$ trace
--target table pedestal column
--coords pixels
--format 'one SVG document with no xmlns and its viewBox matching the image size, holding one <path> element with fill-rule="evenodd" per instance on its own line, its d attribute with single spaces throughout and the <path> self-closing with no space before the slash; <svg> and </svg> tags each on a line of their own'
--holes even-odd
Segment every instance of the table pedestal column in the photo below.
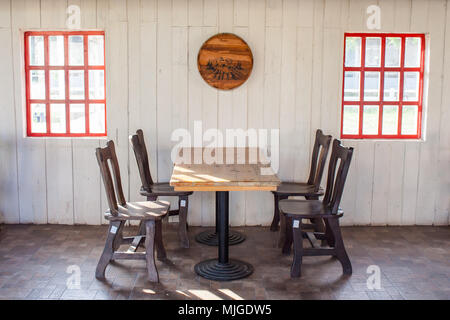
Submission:
<svg viewBox="0 0 450 320">
<path fill-rule="evenodd" d="M 198 234 L 197 234 L 195 238 L 197 242 L 207 245 L 212 246 L 218 246 L 219 241 L 218 238 L 218 233 L 219 211 L 218 207 L 219 203 L 218 198 L 218 192 L 216 192 L 216 226 L 215 230 L 210 230 L 204 231 Z M 228 241 L 229 245 L 237 245 L 245 240 L 245 235 L 239 232 L 233 231 L 229 231 L 228 236 Z"/>
<path fill-rule="evenodd" d="M 206 260 L 197 264 L 194 269 L 197 274 L 205 278 L 213 280 L 224 281 L 235 280 L 249 276 L 253 271 L 253 266 L 246 262 L 229 258 L 228 252 L 229 246 L 229 232 L 228 228 L 229 214 L 229 191 L 216 191 L 216 213 L 218 211 L 216 225 L 218 237 L 218 259 L 214 259 Z"/>
</svg>

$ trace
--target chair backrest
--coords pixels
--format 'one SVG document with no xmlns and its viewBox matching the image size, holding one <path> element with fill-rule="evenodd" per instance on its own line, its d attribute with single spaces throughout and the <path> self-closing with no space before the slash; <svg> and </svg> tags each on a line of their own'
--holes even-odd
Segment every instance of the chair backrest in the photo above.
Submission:
<svg viewBox="0 0 450 320">
<path fill-rule="evenodd" d="M 315 141 L 312 154 L 311 165 L 309 177 L 307 183 L 315 186 L 314 190 L 317 192 L 319 189 L 322 178 L 326 160 L 328 153 L 329 148 L 332 137 L 331 135 L 324 135 L 321 129 L 317 129 L 316 134 Z"/>
<path fill-rule="evenodd" d="M 354 148 L 350 147 L 349 148 L 342 146 L 339 140 L 335 139 L 333 142 L 332 151 L 329 163 L 328 172 L 326 191 L 323 200 L 322 199 L 324 205 L 331 209 L 331 213 L 336 214 L 338 211 L 346 180 Z M 339 166 L 337 165 L 339 160 Z"/>
<path fill-rule="evenodd" d="M 114 144 L 113 140 L 109 140 L 106 147 L 96 149 L 96 155 L 97 159 L 100 169 L 107 197 L 109 207 L 112 215 L 118 215 L 118 204 L 125 205 L 126 201 L 124 196 L 122 187 L 119 167 Z M 112 178 L 111 171 L 112 171 L 114 179 L 114 185 Z M 111 164 L 112 169 L 113 170 L 109 169 Z M 108 159 L 110 163 L 109 166 Z"/>
<path fill-rule="evenodd" d="M 150 192 L 153 181 L 151 176 L 149 164 L 147 151 L 142 130 L 138 129 L 135 135 L 130 136 L 130 139 L 134 152 L 137 163 L 143 189 Z"/>
</svg>

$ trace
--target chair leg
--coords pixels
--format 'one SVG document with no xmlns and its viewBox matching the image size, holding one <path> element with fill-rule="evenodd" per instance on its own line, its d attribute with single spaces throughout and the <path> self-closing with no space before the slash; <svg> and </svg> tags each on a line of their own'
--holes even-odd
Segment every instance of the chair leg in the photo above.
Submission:
<svg viewBox="0 0 450 320">
<path fill-rule="evenodd" d="M 279 204 L 278 205 L 279 200 L 279 196 L 276 194 L 274 194 L 274 214 L 270 229 L 270 231 L 272 231 L 274 232 L 278 230 L 278 226 L 280 221 Z"/>
<path fill-rule="evenodd" d="M 287 215 L 281 214 L 285 217 L 282 218 L 285 220 L 285 225 L 284 236 L 285 238 L 282 250 L 283 255 L 284 254 L 289 255 L 291 251 L 291 247 L 293 242 L 292 220 L 292 218 L 285 216 Z"/>
<path fill-rule="evenodd" d="M 293 236 L 293 241 L 294 253 L 293 262 L 291 268 L 291 277 L 300 277 L 301 275 L 301 268 L 303 253 L 303 237 L 301 229 L 301 220 L 294 219 L 294 220 L 291 219 L 292 232 Z"/>
<path fill-rule="evenodd" d="M 159 278 L 157 269 L 155 263 L 154 248 L 155 250 L 155 221 L 151 220 L 147 220 L 145 226 L 146 224 L 146 238 L 145 242 L 146 250 L 146 259 L 148 274 L 148 280 L 151 282 L 159 282 Z"/>
<path fill-rule="evenodd" d="M 324 219 L 325 227 L 325 233 L 326 241 L 328 244 L 328 246 L 333 247 L 335 246 L 335 240 L 334 235 L 331 229 L 331 227 L 329 223 L 329 219 Z"/>
<path fill-rule="evenodd" d="M 117 251 L 122 243 L 123 239 L 123 230 L 125 223 L 125 221 L 120 221 L 120 224 L 115 237 L 113 245 L 114 251 Z"/>
<path fill-rule="evenodd" d="M 187 224 L 188 202 L 188 196 L 180 196 L 179 199 L 179 219 L 178 234 L 181 247 L 185 248 L 189 248 L 189 241 L 187 233 Z"/>
<path fill-rule="evenodd" d="M 343 273 L 347 275 L 352 275 L 352 266 L 348 256 L 346 252 L 342 237 L 340 228 L 338 218 L 330 218 L 326 220 L 328 220 L 328 224 L 334 237 L 335 245 L 336 256 L 338 260 L 339 260 L 341 264 L 343 269 Z"/>
<path fill-rule="evenodd" d="M 162 220 L 157 220 L 159 221 L 155 221 L 155 240 L 157 255 L 157 259 L 161 261 L 166 259 L 166 253 L 163 242 L 162 233 Z"/>
<path fill-rule="evenodd" d="M 97 266 L 95 275 L 97 279 L 101 280 L 105 280 L 105 271 L 107 266 L 110 262 L 112 260 L 113 254 L 115 250 L 114 245 L 120 226 L 124 222 L 120 221 L 111 221 L 109 226 L 108 233 L 104 249 Z"/>
</svg>

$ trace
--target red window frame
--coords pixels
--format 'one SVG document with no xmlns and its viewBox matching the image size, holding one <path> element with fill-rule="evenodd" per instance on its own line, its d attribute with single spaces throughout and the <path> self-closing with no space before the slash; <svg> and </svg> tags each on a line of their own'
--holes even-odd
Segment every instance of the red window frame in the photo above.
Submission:
<svg viewBox="0 0 450 320">
<path fill-rule="evenodd" d="M 420 139 L 422 132 L 422 116 L 423 94 L 424 65 L 425 49 L 425 35 L 414 33 L 409 34 L 401 33 L 344 33 L 344 40 L 343 71 L 342 80 L 341 133 L 341 138 L 354 139 Z M 401 135 L 402 109 L 404 105 L 418 105 L 417 134 L 413 135 Z M 404 67 L 405 55 L 405 39 L 411 37 L 421 38 L 420 67 Z M 373 71 L 380 72 L 379 97 L 379 101 L 364 101 L 364 71 Z M 346 43 L 347 37 L 361 37 L 361 67 L 345 67 L 346 47 Z M 392 37 L 401 38 L 401 46 L 400 67 L 385 67 L 385 49 L 387 37 Z M 360 71 L 360 89 L 358 101 L 344 101 L 345 71 Z M 393 135 L 382 135 L 383 105 L 393 105 L 398 106 L 398 121 L 397 134 Z M 381 46 L 380 67 L 365 67 L 366 38 L 381 37 Z M 399 72 L 399 101 L 384 101 L 384 71 L 388 72 L 392 71 Z M 378 123 L 378 134 L 372 135 L 363 134 L 363 107 L 369 105 L 377 105 L 379 114 Z M 359 130 L 358 134 L 343 134 L 344 106 L 355 105 L 359 106 Z M 419 72 L 419 84 L 418 101 L 403 101 L 404 83 L 404 72 Z"/>
<path fill-rule="evenodd" d="M 105 67 L 106 63 L 105 58 L 105 31 L 28 31 L 24 33 L 24 45 L 26 93 L 27 136 L 34 137 L 102 137 L 107 136 L 107 129 L 106 116 L 107 112 L 106 99 L 106 72 Z M 68 36 L 73 35 L 83 36 L 84 61 L 84 65 L 80 66 L 69 66 L 68 41 Z M 89 55 L 88 38 L 89 35 L 98 35 L 103 36 L 104 42 L 104 46 L 103 50 L 104 60 L 103 66 L 90 66 L 88 59 Z M 104 104 L 105 108 L 105 133 L 90 133 L 89 124 L 89 104 Z M 64 36 L 64 66 L 49 66 L 49 36 Z M 65 70 L 65 99 L 50 99 L 49 70 Z M 66 128 L 66 133 L 52 133 L 50 126 L 51 121 L 50 106 L 51 103 L 56 103 L 65 104 Z M 29 36 L 44 36 L 44 66 L 34 66 L 30 65 L 29 49 Z M 31 103 L 46 104 L 46 133 L 41 133 L 31 132 Z M 84 70 L 84 99 L 78 99 L 74 100 L 69 98 L 69 70 Z M 103 99 L 89 99 L 89 70 L 103 70 L 104 74 L 104 89 L 105 95 Z M 70 133 L 70 104 L 85 104 L 85 133 Z M 44 70 L 45 74 L 45 99 L 30 99 L 30 70 Z"/>
</svg>

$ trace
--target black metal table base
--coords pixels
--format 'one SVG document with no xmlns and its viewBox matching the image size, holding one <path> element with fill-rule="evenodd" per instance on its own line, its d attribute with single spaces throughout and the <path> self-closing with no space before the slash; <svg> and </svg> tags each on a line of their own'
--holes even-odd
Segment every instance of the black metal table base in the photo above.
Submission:
<svg viewBox="0 0 450 320">
<path fill-rule="evenodd" d="M 197 274 L 207 279 L 221 281 L 227 281 L 239 279 L 249 276 L 253 272 L 253 268 L 249 263 L 234 259 L 229 259 L 229 245 L 230 235 L 232 238 L 232 233 L 229 233 L 229 191 L 216 191 L 216 228 L 218 244 L 218 258 L 205 260 L 197 264 L 194 269 Z M 210 234 L 214 234 L 214 232 L 209 232 Z"/>
<path fill-rule="evenodd" d="M 209 259 L 201 262 L 195 265 L 194 269 L 197 274 L 207 279 L 219 281 L 228 281 L 235 280 L 247 277 L 253 273 L 253 266 L 246 262 L 234 259 L 229 259 L 228 263 L 221 263 L 216 259 Z"/>
<path fill-rule="evenodd" d="M 195 240 L 200 243 L 211 246 L 218 246 L 218 234 L 213 230 L 207 230 L 196 235 Z M 230 230 L 229 232 L 228 239 L 228 244 L 231 245 L 236 245 L 241 243 L 246 239 L 245 235 L 239 232 Z"/>
</svg>

